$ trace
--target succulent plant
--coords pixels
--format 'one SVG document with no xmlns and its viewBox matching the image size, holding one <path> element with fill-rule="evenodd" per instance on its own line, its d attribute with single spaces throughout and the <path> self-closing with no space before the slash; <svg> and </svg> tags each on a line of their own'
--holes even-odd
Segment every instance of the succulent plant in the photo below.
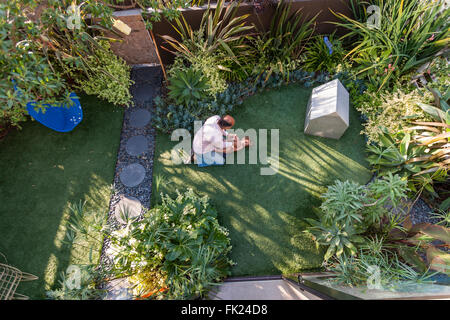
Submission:
<svg viewBox="0 0 450 320">
<path fill-rule="evenodd" d="M 190 68 L 186 69 L 177 71 L 173 76 L 169 78 L 169 82 L 168 89 L 170 90 L 168 94 L 169 96 L 175 103 L 185 105 L 191 105 L 198 100 L 202 100 L 207 96 L 206 91 L 208 87 L 206 81 L 201 73 Z"/>
</svg>

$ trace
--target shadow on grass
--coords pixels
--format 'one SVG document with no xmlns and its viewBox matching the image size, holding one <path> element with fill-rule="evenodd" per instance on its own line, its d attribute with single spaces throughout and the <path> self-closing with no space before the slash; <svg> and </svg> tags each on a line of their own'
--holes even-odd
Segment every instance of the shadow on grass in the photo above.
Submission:
<svg viewBox="0 0 450 320">
<path fill-rule="evenodd" d="M 57 133 L 33 121 L 25 122 L 21 131 L 11 132 L 0 144 L 0 248 L 0 252 L 6 255 L 9 264 L 40 277 L 37 281 L 20 284 L 18 291 L 35 299 L 45 298 L 45 291 L 53 286 L 59 278 L 59 272 L 66 270 L 67 266 L 75 262 L 87 262 L 87 252 L 64 246 L 62 242 L 66 232 L 66 226 L 69 215 L 69 204 L 86 200 L 88 208 L 100 211 L 108 210 L 110 194 L 110 186 L 113 180 L 123 116 L 123 110 L 90 96 L 83 96 L 81 102 L 84 113 L 84 120 L 71 133 Z"/>
<path fill-rule="evenodd" d="M 199 193 L 208 195 L 219 214 L 219 222 L 229 230 L 233 249 L 230 258 L 238 263 L 232 270 L 233 275 L 264 275 L 297 272 L 303 269 L 317 268 L 321 265 L 323 253 L 303 231 L 305 229 L 304 218 L 313 216 L 313 212 L 321 203 L 320 195 L 326 191 L 326 187 L 337 179 L 351 179 L 364 184 L 370 177 L 365 158 L 365 143 L 360 133 L 361 127 L 356 111 L 351 110 L 349 128 L 340 140 L 335 140 L 303 135 L 303 125 L 310 91 L 294 84 L 280 89 L 265 92 L 247 99 L 242 106 L 233 115 L 236 120 L 236 127 L 244 129 L 279 129 L 280 135 L 279 158 L 279 172 L 271 176 L 260 176 L 260 169 L 265 166 L 261 164 L 228 165 L 199 168 L 193 165 L 174 165 L 170 158 L 170 151 L 178 142 L 171 142 L 168 137 L 161 134 L 157 136 L 153 174 L 164 176 L 169 186 L 158 191 L 173 194 L 177 188 L 180 192 L 190 186 Z M 153 205 L 160 196 L 153 190 Z"/>
</svg>

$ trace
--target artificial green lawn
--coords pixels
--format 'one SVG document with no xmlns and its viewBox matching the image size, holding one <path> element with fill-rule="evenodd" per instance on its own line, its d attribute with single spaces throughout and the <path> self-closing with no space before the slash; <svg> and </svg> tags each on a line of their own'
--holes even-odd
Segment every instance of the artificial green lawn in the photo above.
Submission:
<svg viewBox="0 0 450 320">
<path fill-rule="evenodd" d="M 306 228 L 302 218 L 314 216 L 313 212 L 321 203 L 319 196 L 326 190 L 326 186 L 338 179 L 344 180 L 349 179 L 365 184 L 371 177 L 365 158 L 365 142 L 360 134 L 361 126 L 357 112 L 352 107 L 350 113 L 350 127 L 340 140 L 335 140 L 303 135 L 306 106 L 311 90 L 294 84 L 275 90 L 267 91 L 248 98 L 243 105 L 236 108 L 232 114 L 236 120 L 235 128 L 250 129 L 279 129 L 280 137 L 279 153 L 280 165 L 278 173 L 271 176 L 260 176 L 260 168 L 267 166 L 258 164 L 230 165 L 199 168 L 193 165 L 176 165 L 171 162 L 170 150 L 179 142 L 171 142 L 169 136 L 161 134 L 157 136 L 153 173 L 155 177 L 164 177 L 158 191 L 154 182 L 152 202 L 159 201 L 158 192 L 174 193 L 176 189 L 183 190 L 190 186 L 199 193 L 208 195 L 219 213 L 219 222 L 229 230 L 232 244 L 231 259 L 238 264 L 232 268 L 232 276 L 285 274 L 318 267 L 322 264 L 323 250 L 317 249 L 310 237 L 302 232 Z"/>
<path fill-rule="evenodd" d="M 71 263 L 78 262 L 85 263 L 89 261 L 87 251 L 68 247 L 62 244 L 69 214 L 68 205 L 80 201 L 85 201 L 88 209 L 107 211 L 108 209 L 123 118 L 123 109 L 89 96 L 82 96 L 81 101 L 84 114 L 84 120 L 71 133 L 57 133 L 34 121 L 29 121 L 23 124 L 23 130 L 11 132 L 0 144 L 0 252 L 5 255 L 9 264 L 39 277 L 39 280 L 20 284 L 17 291 L 36 299 L 45 298 L 45 290 L 58 283 L 60 271 L 64 271 Z M 0 256 L 0 263 L 5 260 Z"/>
</svg>

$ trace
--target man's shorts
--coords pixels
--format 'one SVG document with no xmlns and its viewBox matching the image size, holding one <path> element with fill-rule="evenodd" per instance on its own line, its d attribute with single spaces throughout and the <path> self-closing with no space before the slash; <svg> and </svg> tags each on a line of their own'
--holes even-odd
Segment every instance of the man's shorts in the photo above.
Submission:
<svg viewBox="0 0 450 320">
<path fill-rule="evenodd" d="M 196 154 L 197 163 L 199 167 L 204 167 L 214 165 L 224 165 L 225 163 L 225 158 L 223 153 L 218 153 L 214 151 L 213 151 L 203 154 Z"/>
</svg>

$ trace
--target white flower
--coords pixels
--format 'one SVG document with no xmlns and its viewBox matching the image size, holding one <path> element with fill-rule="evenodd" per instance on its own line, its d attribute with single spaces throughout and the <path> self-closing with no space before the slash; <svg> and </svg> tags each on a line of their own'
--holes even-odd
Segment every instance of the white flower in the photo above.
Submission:
<svg viewBox="0 0 450 320">
<path fill-rule="evenodd" d="M 131 238 L 128 243 L 130 245 L 128 246 L 134 247 L 135 247 L 135 246 L 138 242 L 135 238 Z"/>
<path fill-rule="evenodd" d="M 126 237 L 129 233 L 130 229 L 129 230 L 129 226 L 126 226 L 128 227 L 118 230 L 112 232 L 112 236 L 118 238 L 122 238 Z"/>
<path fill-rule="evenodd" d="M 142 260 L 139 264 L 140 267 L 145 267 L 147 265 L 147 261 L 145 259 L 143 262 Z"/>
</svg>

